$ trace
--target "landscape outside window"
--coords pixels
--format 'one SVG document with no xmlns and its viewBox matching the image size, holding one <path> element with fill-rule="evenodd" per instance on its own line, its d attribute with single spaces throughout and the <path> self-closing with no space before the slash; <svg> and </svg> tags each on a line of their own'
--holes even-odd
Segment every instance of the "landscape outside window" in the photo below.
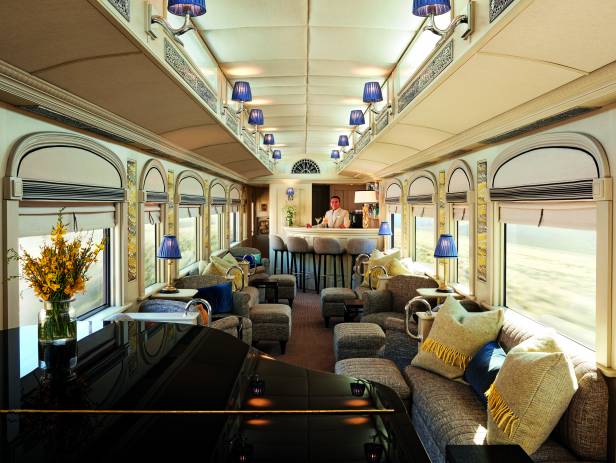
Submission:
<svg viewBox="0 0 616 463">
<path fill-rule="evenodd" d="M 144 227 L 144 284 L 146 288 L 158 282 L 156 267 L 157 237 L 157 225 L 155 224 L 146 223 Z"/>
<path fill-rule="evenodd" d="M 434 238 L 435 222 L 433 217 L 417 217 L 415 219 L 415 261 L 419 264 L 424 264 L 426 271 L 434 271 L 434 255 L 435 243 Z"/>
<path fill-rule="evenodd" d="M 402 215 L 399 213 L 392 213 L 391 215 L 392 237 L 392 247 L 399 249 L 401 248 L 402 238 Z"/>
<path fill-rule="evenodd" d="M 108 247 L 100 254 L 96 262 L 92 264 L 87 274 L 88 280 L 85 286 L 86 292 L 76 295 L 75 300 L 72 306 L 76 312 L 76 316 L 80 316 L 107 304 L 105 286 L 105 253 L 109 252 Z M 20 278 L 19 282 L 20 300 L 19 308 L 20 326 L 38 324 L 38 314 L 42 307 L 42 303 L 29 286 L 26 281 Z M 25 250 L 33 256 L 39 255 L 40 246 L 52 239 L 50 235 L 45 236 L 23 237 L 19 239 L 19 247 L 20 253 Z M 93 235 L 94 242 L 99 242 L 104 239 L 105 229 L 80 233 L 86 236 Z M 77 233 L 66 233 L 66 239 L 71 242 Z"/>
<path fill-rule="evenodd" d="M 181 269 L 185 268 L 197 261 L 197 217 L 188 217 L 179 219 L 179 235 L 178 237 L 180 250 L 182 256 L 179 267 Z"/>
<path fill-rule="evenodd" d="M 221 249 L 221 232 L 220 227 L 221 229 L 220 219 L 221 215 L 215 213 L 210 215 L 210 248 L 212 252 L 216 251 Z"/>
<path fill-rule="evenodd" d="M 468 294 L 470 290 L 470 242 L 469 221 L 465 220 L 456 221 L 456 245 L 458 253 L 457 263 L 457 282 L 461 291 Z"/>
<path fill-rule="evenodd" d="M 577 230 L 512 224 L 506 225 L 505 295 L 507 306 L 591 348 L 595 348 L 596 249 L 596 231 Z"/>
</svg>

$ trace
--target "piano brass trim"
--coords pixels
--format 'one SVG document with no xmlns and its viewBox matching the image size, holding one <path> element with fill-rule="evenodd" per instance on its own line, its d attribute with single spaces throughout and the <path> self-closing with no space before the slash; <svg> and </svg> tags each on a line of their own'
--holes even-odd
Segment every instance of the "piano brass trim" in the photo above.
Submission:
<svg viewBox="0 0 616 463">
<path fill-rule="evenodd" d="M 356 409 L 346 410 L 342 409 L 322 410 L 262 410 L 258 409 L 254 410 L 100 410 L 78 409 L 67 410 L 55 409 L 0 409 L 0 415 L 13 414 L 25 415 L 30 414 L 99 414 L 122 415 L 136 415 L 140 414 L 147 415 L 257 415 L 336 415 L 360 415 L 383 414 L 392 414 L 396 412 L 396 409 Z"/>
</svg>

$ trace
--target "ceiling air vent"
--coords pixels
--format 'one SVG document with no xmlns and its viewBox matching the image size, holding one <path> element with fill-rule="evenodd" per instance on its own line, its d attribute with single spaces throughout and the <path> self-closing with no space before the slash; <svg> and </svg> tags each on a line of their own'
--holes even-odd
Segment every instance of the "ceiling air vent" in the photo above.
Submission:
<svg viewBox="0 0 616 463">
<path fill-rule="evenodd" d="M 318 165 L 313 161 L 309 159 L 302 159 L 296 162 L 293 166 L 291 170 L 291 174 L 320 174 L 320 169 Z"/>
<path fill-rule="evenodd" d="M 486 144 L 495 144 L 527 133 L 532 131 L 552 125 L 577 116 L 591 112 L 597 109 L 597 107 L 576 107 L 564 112 L 536 121 L 532 123 L 494 137 L 485 140 L 479 143 Z"/>
<path fill-rule="evenodd" d="M 62 123 L 69 126 L 96 134 L 121 143 L 132 144 L 133 141 L 121 136 L 71 117 L 62 114 L 45 107 L 37 105 L 25 105 L 20 107 L 21 109 L 44 116 Z"/>
</svg>

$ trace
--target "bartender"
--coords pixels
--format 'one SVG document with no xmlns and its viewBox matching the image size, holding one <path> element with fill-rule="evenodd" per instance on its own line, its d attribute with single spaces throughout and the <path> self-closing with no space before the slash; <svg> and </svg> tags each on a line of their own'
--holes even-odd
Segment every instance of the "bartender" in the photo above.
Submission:
<svg viewBox="0 0 616 463">
<path fill-rule="evenodd" d="M 341 208 L 340 205 L 341 200 L 339 196 L 332 196 L 330 199 L 330 203 L 331 209 L 327 211 L 321 224 L 316 226 L 320 228 L 339 228 L 344 229 L 350 227 L 350 219 L 349 212 Z"/>
</svg>

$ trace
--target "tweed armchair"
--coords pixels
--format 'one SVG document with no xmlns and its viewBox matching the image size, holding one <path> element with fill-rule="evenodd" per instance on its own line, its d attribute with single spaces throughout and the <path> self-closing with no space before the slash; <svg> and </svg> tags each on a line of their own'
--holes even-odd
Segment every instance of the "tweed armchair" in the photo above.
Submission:
<svg viewBox="0 0 616 463">
<path fill-rule="evenodd" d="M 261 257 L 261 252 L 257 248 L 242 246 L 234 246 L 229 249 L 229 253 L 234 257 L 240 259 L 246 255 L 250 255 L 259 256 L 260 260 L 261 261 L 257 260 L 257 265 L 255 271 L 256 274 L 267 273 L 269 266 L 269 259 Z"/>
<path fill-rule="evenodd" d="M 363 315 L 360 322 L 376 323 L 384 329 L 386 329 L 385 322 L 388 318 L 398 319 L 404 321 L 405 315 L 405 307 L 408 301 L 418 296 L 417 288 L 434 288 L 438 287 L 438 283 L 430 277 L 412 275 L 414 276 L 395 276 L 388 281 L 387 290 L 365 291 L 362 296 L 364 308 Z"/>
</svg>

